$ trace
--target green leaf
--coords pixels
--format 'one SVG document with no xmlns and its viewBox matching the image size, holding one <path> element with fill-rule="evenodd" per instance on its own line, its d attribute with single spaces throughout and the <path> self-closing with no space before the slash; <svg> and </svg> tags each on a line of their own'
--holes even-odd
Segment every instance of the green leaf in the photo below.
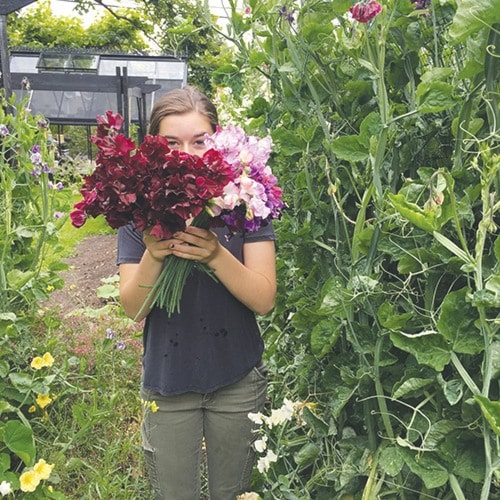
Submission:
<svg viewBox="0 0 500 500">
<path fill-rule="evenodd" d="M 17 318 L 16 314 L 12 312 L 3 312 L 5 313 L 0 313 L 0 321 L 5 321 L 12 322 L 12 323 L 16 322 Z"/>
<path fill-rule="evenodd" d="M 429 452 L 421 454 L 416 454 L 410 450 L 402 449 L 402 451 L 406 463 L 412 472 L 421 478 L 425 485 L 425 487 L 429 489 L 438 488 L 444 485 L 448 480 L 449 473 L 443 465 L 438 460 L 433 458 L 432 452 Z"/>
<path fill-rule="evenodd" d="M 30 391 L 33 383 L 32 378 L 26 374 L 22 373 L 10 373 L 9 378 L 15 388 L 24 394 Z"/>
<path fill-rule="evenodd" d="M 419 228 L 432 233 L 437 227 L 436 218 L 434 212 L 429 211 L 425 211 L 417 205 L 406 200 L 405 196 L 401 194 L 389 194 L 388 197 L 394 208 L 405 218 Z"/>
<path fill-rule="evenodd" d="M 500 21 L 500 0 L 457 0 L 457 7 L 458 7 L 448 33 L 451 43 L 454 44 L 464 41 L 473 33 L 487 26 L 492 26 Z"/>
<path fill-rule="evenodd" d="M 306 406 L 302 409 L 302 418 L 309 428 L 313 431 L 316 436 L 321 437 L 326 437 L 329 433 L 329 428 L 328 424 Z"/>
<path fill-rule="evenodd" d="M 321 293 L 322 299 L 318 313 L 329 316 L 334 316 L 338 318 L 345 318 L 347 315 L 347 310 L 351 307 L 349 303 L 351 296 L 346 290 L 341 281 L 336 277 L 332 277 L 327 280 L 323 286 Z"/>
<path fill-rule="evenodd" d="M 475 323 L 478 319 L 478 312 L 466 299 L 471 290 L 467 288 L 448 293 L 443 302 L 441 308 L 440 316 L 437 324 L 437 328 L 439 332 L 455 352 L 466 354 L 478 354 L 484 349 L 484 345 L 482 336 Z"/>
<path fill-rule="evenodd" d="M 35 276 L 35 271 L 26 271 L 24 272 L 17 269 L 12 269 L 7 275 L 7 281 L 10 287 L 15 290 L 19 290 L 31 279 Z"/>
<path fill-rule="evenodd" d="M 430 378 L 417 378 L 413 377 L 404 381 L 394 392 L 392 396 L 395 399 L 399 399 L 411 392 L 417 391 L 434 383 L 436 379 Z"/>
<path fill-rule="evenodd" d="M 5 453 L 1 453 L 0 456 L 0 473 L 2 474 L 10 468 L 10 463 L 11 463 L 9 455 Z"/>
<path fill-rule="evenodd" d="M 336 343 L 341 334 L 343 326 L 343 322 L 335 318 L 323 319 L 317 324 L 314 327 L 311 332 L 311 349 L 314 355 L 321 358 L 327 354 Z"/>
<path fill-rule="evenodd" d="M 383 127 L 381 118 L 379 113 L 371 112 L 363 120 L 360 126 L 359 140 L 367 149 L 369 146 L 371 137 L 376 136 L 380 133 Z"/>
<path fill-rule="evenodd" d="M 294 454 L 294 461 L 300 468 L 304 468 L 314 463 L 316 459 L 320 456 L 321 448 L 317 444 L 313 443 L 308 443 L 302 447 L 299 451 Z"/>
<path fill-rule="evenodd" d="M 5 360 L 0 360 L 0 379 L 6 377 L 10 371 L 10 367 L 9 363 Z"/>
<path fill-rule="evenodd" d="M 381 469 L 391 477 L 395 477 L 402 469 L 405 463 L 403 455 L 400 448 L 396 446 L 389 446 L 384 448 L 380 454 L 379 463 Z"/>
<path fill-rule="evenodd" d="M 394 311 L 394 306 L 388 302 L 384 302 L 379 308 L 377 315 L 377 317 L 382 326 L 391 330 L 400 330 L 405 327 L 408 321 L 414 315 L 410 312 L 401 314 L 396 314 Z"/>
<path fill-rule="evenodd" d="M 437 113 L 449 109 L 454 106 L 457 102 L 453 95 L 453 91 L 454 89 L 452 85 L 441 81 L 434 81 L 430 83 L 423 82 L 418 85 L 416 93 L 417 99 L 417 108 L 420 113 Z"/>
<path fill-rule="evenodd" d="M 474 398 L 478 403 L 480 407 L 484 417 L 489 424 L 492 429 L 496 434 L 500 436 L 500 401 L 490 401 L 487 397 L 479 395 L 475 395 Z"/>
<path fill-rule="evenodd" d="M 34 461 L 36 452 L 34 443 L 32 430 L 18 420 L 9 420 L 6 424 L 4 430 L 4 441 L 6 446 L 22 460 L 27 466 L 31 466 Z"/>
<path fill-rule="evenodd" d="M 345 135 L 333 140 L 331 144 L 331 148 L 338 158 L 349 161 L 362 161 L 368 158 L 368 149 L 362 142 L 359 136 L 355 135 Z"/>
<path fill-rule="evenodd" d="M 16 408 L 11 405 L 8 401 L 2 400 L 4 401 L 0 401 L 0 415 L 3 413 L 8 412 L 12 412 L 16 410 Z"/>
<path fill-rule="evenodd" d="M 470 259 L 465 252 L 452 241 L 448 238 L 440 233 L 434 230 L 433 235 L 438 242 L 458 257 L 463 261 L 468 264 L 473 264 Z"/>
<path fill-rule="evenodd" d="M 437 371 L 442 371 L 446 365 L 450 362 L 451 356 L 450 347 L 443 338 L 435 332 L 427 334 L 423 333 L 418 336 L 405 335 L 401 333 L 391 332 L 390 337 L 395 347 L 396 347 L 414 355 L 418 362 L 432 367 Z"/>
</svg>

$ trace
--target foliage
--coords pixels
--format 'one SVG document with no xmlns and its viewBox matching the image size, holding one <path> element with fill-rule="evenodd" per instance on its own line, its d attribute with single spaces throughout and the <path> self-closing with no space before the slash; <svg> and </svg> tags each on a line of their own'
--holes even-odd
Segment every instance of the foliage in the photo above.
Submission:
<svg viewBox="0 0 500 500">
<path fill-rule="evenodd" d="M 53 152 L 48 146 L 48 123 L 40 116 L 32 116 L 25 107 L 26 103 L 23 101 L 15 107 L 14 96 L 9 103 L 0 96 L 1 101 L 0 114 L 0 125 L 2 129 L 0 141 L 0 188 L 2 195 L 0 199 L 0 206 L 3 216 L 0 228 L 0 312 L 14 318 L 20 313 L 27 313 L 35 308 L 38 301 L 46 299 L 49 291 L 62 286 L 62 282 L 56 274 L 65 267 L 61 262 L 54 262 L 48 267 L 44 265 L 44 260 L 50 249 L 54 250 L 57 246 L 57 230 L 65 221 L 63 210 L 64 196 L 69 194 L 60 181 L 53 176 Z"/>
<path fill-rule="evenodd" d="M 0 333 L 0 383 L 2 398 L 0 405 L 0 472 L 12 489 L 21 489 L 28 492 L 44 481 L 33 497 L 58 498 L 58 493 L 48 491 L 53 487 L 45 485 L 45 480 L 52 477 L 50 465 L 45 462 L 35 462 L 36 452 L 32 428 L 27 418 L 28 406 L 36 399 L 41 409 L 46 404 L 53 377 L 39 373 L 25 374 L 26 361 L 24 357 L 30 346 L 25 337 L 30 327 L 29 319 L 37 307 L 38 302 L 47 298 L 50 291 L 63 285 L 57 273 L 65 267 L 62 262 L 56 261 L 46 264 L 45 259 L 50 249 L 57 249 L 57 232 L 64 219 L 61 208 L 64 203 L 64 188 L 52 175 L 53 152 L 48 149 L 48 123 L 40 116 L 31 116 L 24 101 L 15 106 L 15 96 L 8 102 L 0 94 L 0 206 L 3 216 L 0 228 Z M 50 356 L 44 363 L 50 366 Z M 15 354 L 12 348 L 16 344 Z"/>
<path fill-rule="evenodd" d="M 273 315 L 265 325 L 269 363 L 277 378 L 271 394 L 276 401 L 288 397 L 317 403 L 315 410 L 305 412 L 307 428 L 298 427 L 285 436 L 289 454 L 271 466 L 275 479 L 262 482 L 259 491 L 264 498 L 326 498 L 347 496 L 412 498 L 415 493 L 434 498 L 486 498 L 499 488 L 498 407 L 500 275 L 498 226 L 500 163 L 498 154 L 499 118 L 498 0 L 452 2 L 395 0 L 382 1 L 382 12 L 369 22 L 360 24 L 345 14 L 354 3 L 346 1 L 268 2 L 251 1 L 242 13 L 232 1 L 231 40 L 237 48 L 235 65 L 217 76 L 232 86 L 232 98 L 242 103 L 246 85 L 239 77 L 268 82 L 267 93 L 253 94 L 246 116 L 249 127 L 271 130 L 276 150 L 276 171 L 288 197 L 289 208 L 279 225 L 279 300 Z"/>
<path fill-rule="evenodd" d="M 148 28 L 138 11 L 131 9 L 118 9 L 112 13 L 106 12 L 85 28 L 81 18 L 55 15 L 50 0 L 37 1 L 33 6 L 20 13 L 16 13 L 9 22 L 9 45 L 39 48 L 59 47 L 84 49 L 89 48 L 111 51 L 118 50 L 122 51 L 139 52 L 145 51 L 147 47 L 144 34 L 148 32 Z"/>
</svg>

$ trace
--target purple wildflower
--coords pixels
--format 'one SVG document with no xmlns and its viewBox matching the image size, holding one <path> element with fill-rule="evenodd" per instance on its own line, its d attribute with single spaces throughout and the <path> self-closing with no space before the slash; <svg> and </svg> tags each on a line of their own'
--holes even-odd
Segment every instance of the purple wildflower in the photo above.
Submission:
<svg viewBox="0 0 500 500">
<path fill-rule="evenodd" d="M 35 165 L 35 167 L 31 170 L 30 175 L 32 175 L 34 177 L 39 177 L 41 174 L 41 170 L 39 166 Z"/>
<path fill-rule="evenodd" d="M 59 219 L 63 217 L 64 216 L 64 212 L 56 211 L 54 214 L 54 218 L 57 219 Z"/>
<path fill-rule="evenodd" d="M 278 14 L 283 18 L 290 23 L 293 23 L 294 19 L 294 17 L 295 9 L 288 10 L 287 6 L 283 5 L 278 11 Z"/>
<path fill-rule="evenodd" d="M 115 335 L 115 332 L 111 328 L 107 328 L 109 329 L 106 329 L 106 338 L 109 339 L 113 339 Z"/>
<path fill-rule="evenodd" d="M 0 124 L 0 136 L 4 137 L 8 135 L 9 134 L 9 130 L 7 126 L 4 124 Z"/>
<path fill-rule="evenodd" d="M 124 350 L 125 348 L 125 343 L 122 341 L 120 341 L 115 344 L 115 349 L 120 350 Z"/>
</svg>

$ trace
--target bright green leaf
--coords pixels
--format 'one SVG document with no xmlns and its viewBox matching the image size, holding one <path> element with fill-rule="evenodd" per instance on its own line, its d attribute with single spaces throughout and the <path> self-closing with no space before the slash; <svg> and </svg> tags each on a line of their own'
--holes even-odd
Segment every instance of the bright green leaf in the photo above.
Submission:
<svg viewBox="0 0 500 500">
<path fill-rule="evenodd" d="M 368 156 L 368 149 L 361 141 L 359 136 L 355 135 L 345 135 L 333 140 L 331 144 L 331 148 L 338 158 L 349 161 L 364 161 Z"/>
<path fill-rule="evenodd" d="M 4 441 L 7 448 L 18 456 L 27 466 L 31 466 L 34 461 L 36 452 L 34 443 L 32 430 L 18 420 L 9 420 L 6 424 L 4 430 Z"/>
<path fill-rule="evenodd" d="M 417 205 L 406 200 L 403 194 L 389 194 L 388 196 L 390 201 L 394 207 L 402 216 L 421 229 L 432 233 L 437 227 L 436 218 L 434 212 L 429 211 L 425 211 Z"/>
<path fill-rule="evenodd" d="M 500 436 L 500 401 L 492 401 L 485 397 L 481 395 L 475 395 L 474 398 L 478 403 L 485 418 L 495 433 Z"/>
<path fill-rule="evenodd" d="M 453 44 L 464 41 L 473 33 L 487 26 L 492 26 L 496 23 L 500 23 L 500 0 L 457 0 L 457 7 L 458 7 L 448 33 L 450 39 Z"/>
<path fill-rule="evenodd" d="M 10 287 L 16 290 L 20 290 L 26 283 L 35 276 L 35 272 L 31 271 L 26 271 L 24 272 L 17 269 L 12 269 L 7 275 L 7 281 Z"/>
</svg>

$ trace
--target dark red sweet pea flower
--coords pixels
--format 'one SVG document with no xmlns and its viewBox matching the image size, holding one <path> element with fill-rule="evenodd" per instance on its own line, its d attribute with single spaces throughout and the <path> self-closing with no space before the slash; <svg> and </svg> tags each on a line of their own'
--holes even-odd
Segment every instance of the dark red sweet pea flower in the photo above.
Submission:
<svg viewBox="0 0 500 500">
<path fill-rule="evenodd" d="M 70 218 L 73 226 L 78 228 L 84 225 L 84 224 L 86 220 L 86 215 L 84 211 L 80 209 L 74 209 L 70 214 Z"/>
<path fill-rule="evenodd" d="M 382 9 L 382 5 L 375 0 L 364 0 L 357 3 L 349 9 L 349 11 L 354 19 L 359 22 L 363 23 L 367 23 L 375 17 L 380 13 Z"/>
</svg>

